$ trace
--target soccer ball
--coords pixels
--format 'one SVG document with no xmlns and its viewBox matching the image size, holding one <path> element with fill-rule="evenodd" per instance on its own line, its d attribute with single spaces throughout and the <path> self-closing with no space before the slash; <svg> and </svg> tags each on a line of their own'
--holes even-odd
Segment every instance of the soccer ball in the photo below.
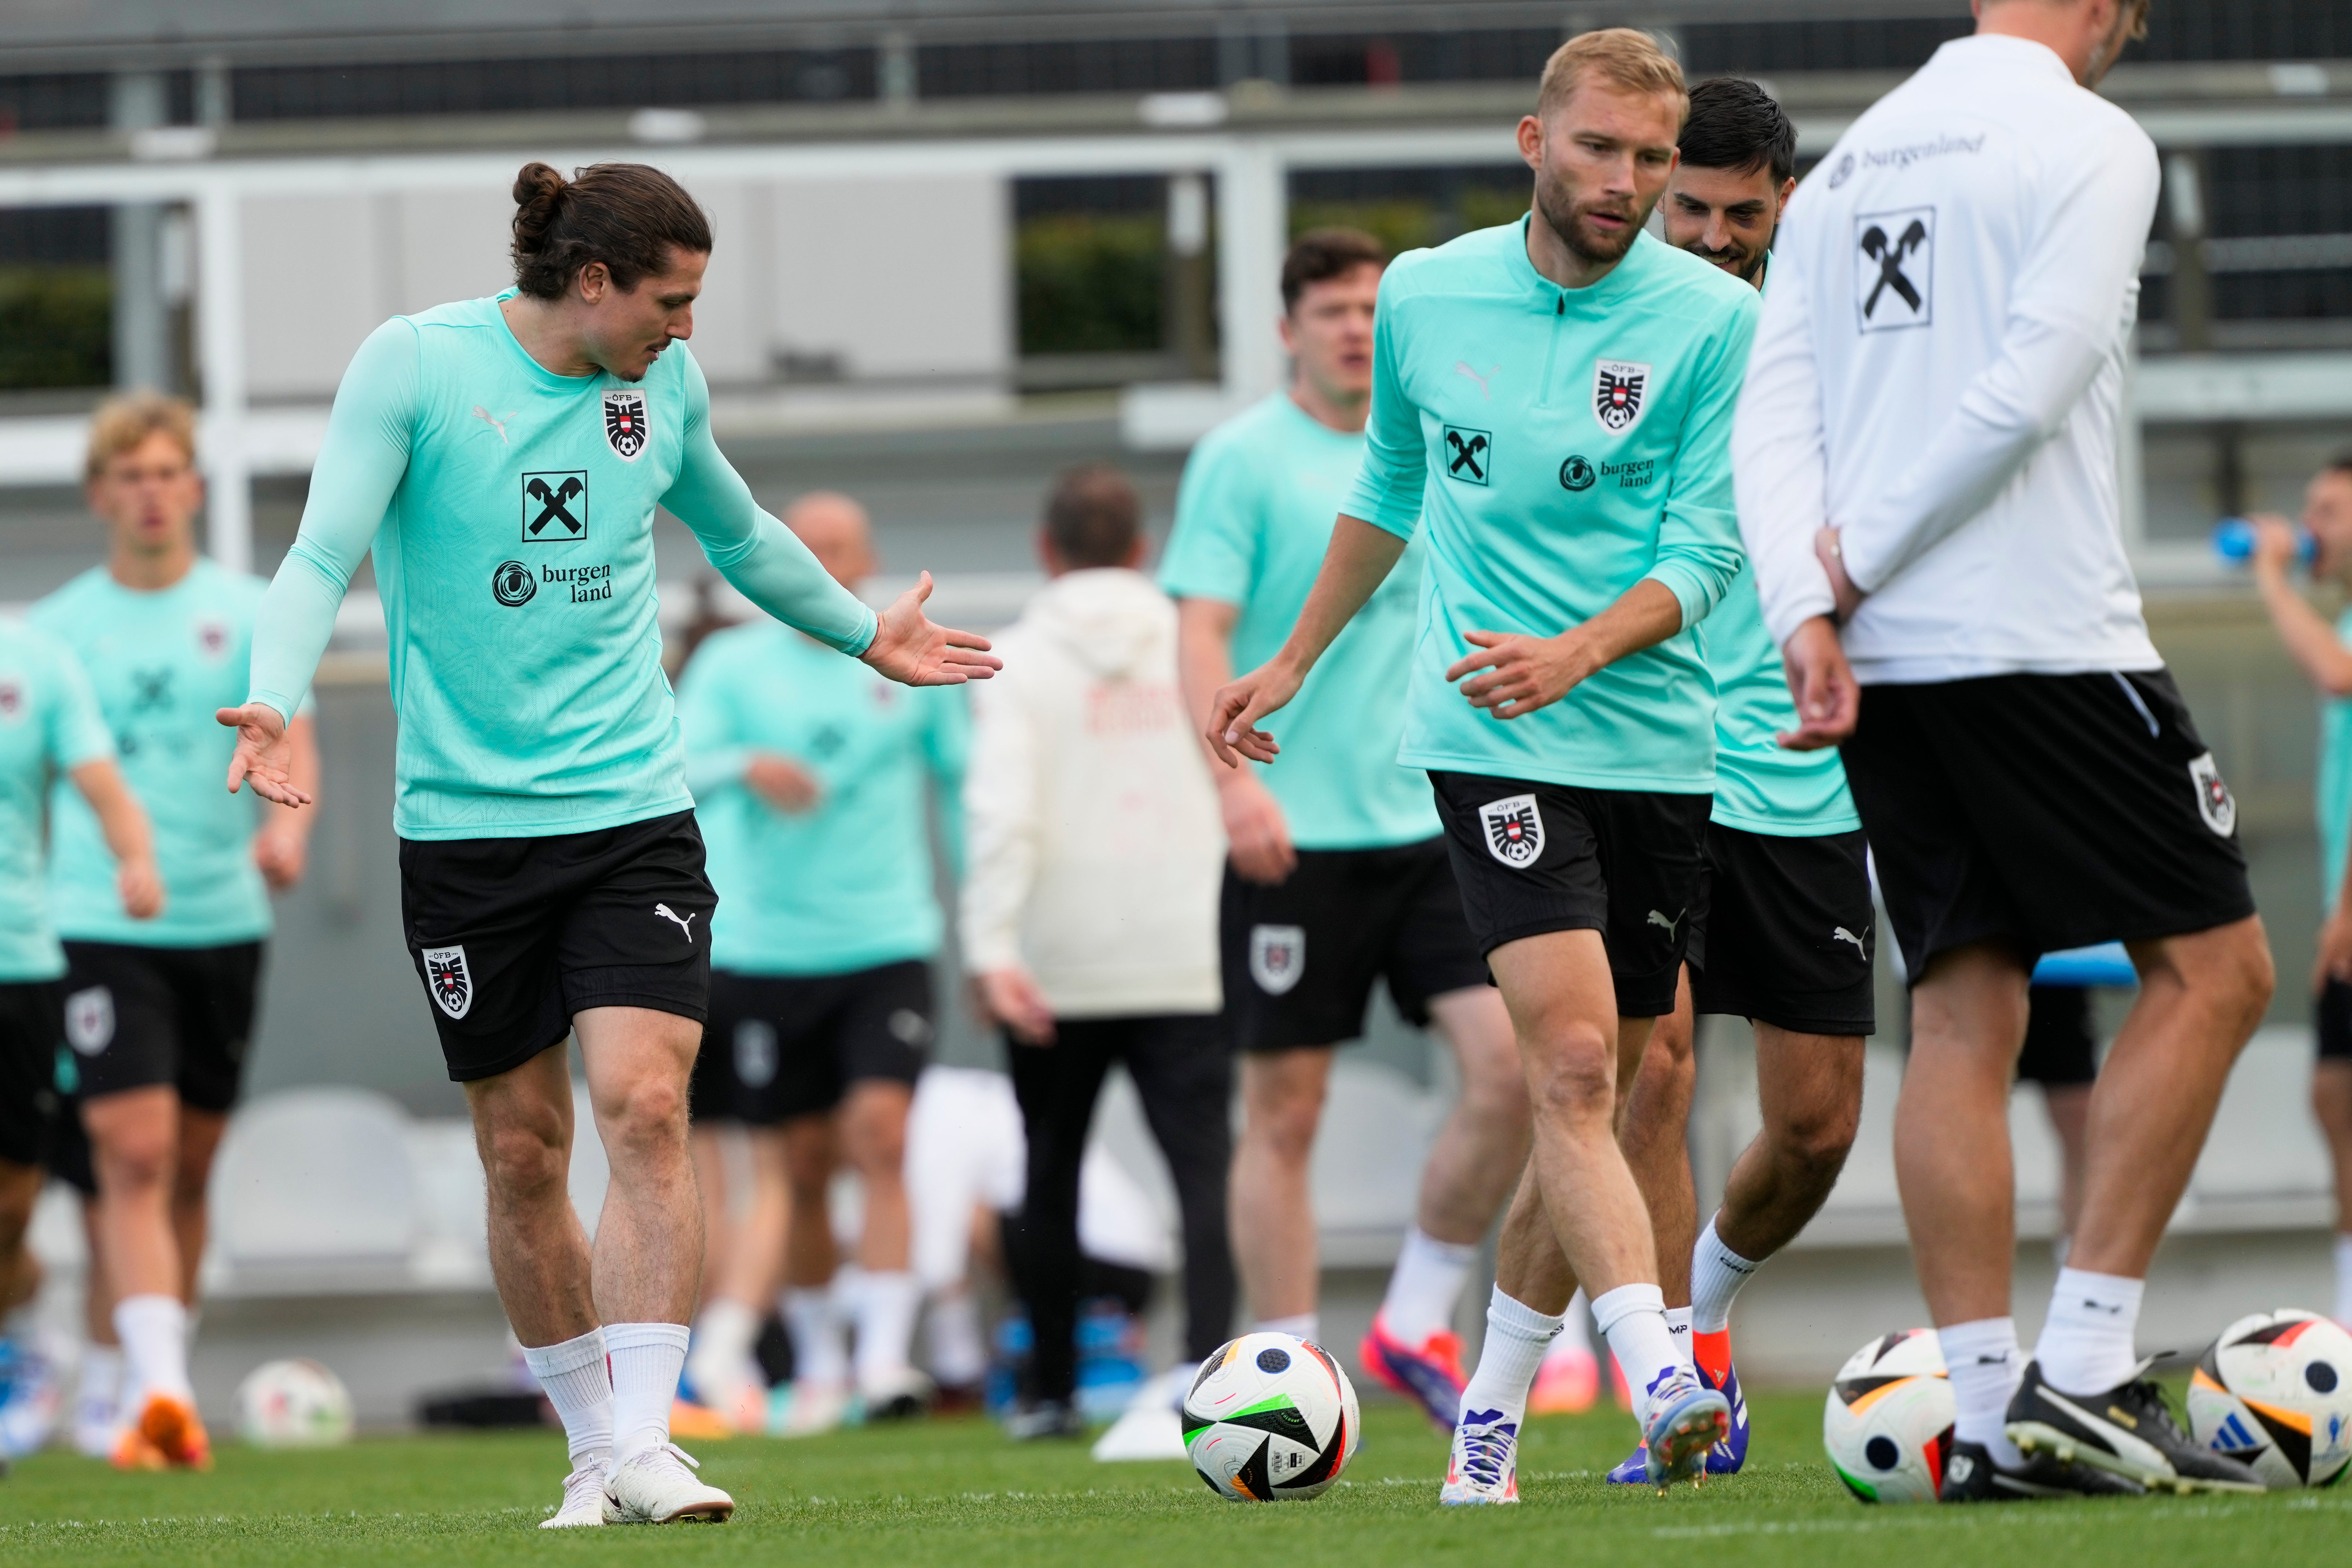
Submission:
<svg viewBox="0 0 2352 1568">
<path fill-rule="evenodd" d="M 1244 1335 L 1222 1347 L 1203 1363 L 1181 1406 L 1187 1453 L 1206 1485 L 1228 1500 L 1302 1500 L 1318 1496 L 1338 1479 L 1361 1441 L 1358 1398 L 1342 1369 L 1321 1347 L 1286 1333 L 1262 1331 Z"/>
<path fill-rule="evenodd" d="M 2328 1486 L 2343 1477 L 2352 1458 L 2352 1333 L 2323 1316 L 2296 1309 L 2247 1316 L 2230 1325 L 2204 1352 L 2191 1378 L 2186 1405 L 2197 1441 L 2251 1466 L 2268 1489 L 2278 1489 Z"/>
<path fill-rule="evenodd" d="M 1934 1330 L 1922 1328 L 1884 1335 L 1854 1352 L 1840 1371 L 1826 1401 L 1823 1433 L 1828 1459 L 1847 1488 L 1864 1502 L 1936 1502 L 1951 1444 L 1956 1408 L 1937 1337 Z"/>
<path fill-rule="evenodd" d="M 355 1424 L 352 1398 L 342 1382 L 327 1367 L 310 1360 L 280 1360 L 263 1364 L 247 1376 L 236 1391 L 237 1429 L 243 1440 L 257 1447 L 280 1448 L 329 1447 L 349 1442 Z"/>
</svg>

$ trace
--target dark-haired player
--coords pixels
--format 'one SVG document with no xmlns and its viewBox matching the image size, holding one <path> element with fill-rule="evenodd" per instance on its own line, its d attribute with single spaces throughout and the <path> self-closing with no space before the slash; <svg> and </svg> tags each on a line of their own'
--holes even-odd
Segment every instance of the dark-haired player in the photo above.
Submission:
<svg viewBox="0 0 2352 1568">
<path fill-rule="evenodd" d="M 283 726 L 310 679 L 352 569 L 372 546 L 391 636 L 391 682 L 400 722 L 396 805 L 405 930 L 453 1079 L 465 1083 L 488 1179 L 491 1259 L 504 1310 L 564 1424 L 574 1467 L 551 1526 L 729 1517 L 733 1500 L 696 1479 L 667 1435 L 702 1259 L 701 1217 L 688 1146 L 688 1081 L 706 1016 L 713 907 L 656 623 L 653 510 L 662 505 L 692 529 L 713 564 L 762 609 L 903 683 L 948 685 L 991 673 L 985 641 L 928 622 L 929 576 L 878 617 L 827 575 L 804 547 L 759 506 L 713 442 L 706 383 L 685 346 L 712 241 L 702 210 L 668 177 L 643 164 L 596 164 L 570 182 L 535 163 L 517 177 L 513 289 L 387 321 L 363 343 L 340 387 L 299 537 L 264 601 L 248 701 L 219 715 L 241 731 L 227 783 L 297 806 L 307 797 L 288 783 Z M 612 1177 L 592 1254 L 566 1194 L 572 1106 L 563 1041 L 576 1032 Z"/>
<path fill-rule="evenodd" d="M 1829 1194 L 1857 1131 L 1864 1037 L 1873 1031 L 1874 911 L 1862 832 L 1834 751 L 1790 752 L 1775 737 L 1797 725 L 1776 647 L 1763 626 L 1751 574 L 1741 572 L 1697 634 L 1716 686 L 1716 785 L 1706 836 L 1708 893 L 1691 915 L 1686 981 L 1675 1013 L 1654 1034 L 1626 1101 L 1622 1138 L 1656 1227 L 1670 1325 L 1686 1334 L 1699 1376 L 1732 1402 L 1730 1435 L 1707 1456 L 1710 1473 L 1736 1472 L 1744 1461 L 1749 1426 L 1729 1352 L 1727 1321 L 1734 1295 L 1762 1263 L 1794 1238 Z M 1726 78 L 1694 87 L 1677 164 L 1660 205 L 1668 241 L 1760 288 L 1780 213 L 1794 187 L 1795 130 L 1775 100 L 1753 82 Z M 1694 1012 L 1743 1016 L 1754 1025 L 1762 1129 L 1731 1170 L 1719 1212 L 1700 1234 L 1687 1154 Z M 1643 1484 L 1646 1471 L 1639 1450 L 1609 1479 Z"/>
<path fill-rule="evenodd" d="M 1316 1230 L 1307 1180 L 1336 1044 L 1360 1036 L 1372 987 L 1384 978 L 1406 1018 L 1439 1027 L 1461 1063 L 1462 1090 L 1424 1164 L 1417 1213 L 1361 1352 L 1363 1366 L 1451 1428 L 1464 1380 L 1452 1316 L 1482 1239 L 1526 1161 L 1528 1102 L 1508 1018 L 1468 930 L 1423 773 L 1397 764 L 1425 546 L 1415 542 L 1286 709 L 1284 755 L 1272 769 L 1214 768 L 1230 851 L 1221 908 L 1224 992 L 1240 1047 L 1244 1121 L 1233 1175 L 1235 1255 L 1257 1325 L 1318 1341 Z M 1323 229 L 1296 241 L 1284 263 L 1282 337 L 1296 366 L 1291 384 L 1209 433 L 1189 458 L 1160 579 L 1178 604 L 1186 700 L 1204 728 L 1214 690 L 1277 651 L 1304 603 L 1363 454 L 1372 376 L 1372 319 L 1385 253 L 1369 235 Z"/>
</svg>

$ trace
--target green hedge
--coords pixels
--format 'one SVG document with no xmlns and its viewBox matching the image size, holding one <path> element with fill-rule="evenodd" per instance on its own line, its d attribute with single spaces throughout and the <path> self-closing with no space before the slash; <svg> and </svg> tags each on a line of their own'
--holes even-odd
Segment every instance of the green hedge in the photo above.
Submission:
<svg viewBox="0 0 2352 1568">
<path fill-rule="evenodd" d="M 0 268 L 0 389 L 60 388 L 106 385 L 111 381 L 112 283 L 106 268 L 89 267 L 23 267 Z"/>
<path fill-rule="evenodd" d="M 1163 346 L 1164 225 L 1159 215 L 1070 215 L 1033 217 L 1020 224 L 1015 243 L 1021 353 L 1024 354 L 1155 352 Z"/>
</svg>

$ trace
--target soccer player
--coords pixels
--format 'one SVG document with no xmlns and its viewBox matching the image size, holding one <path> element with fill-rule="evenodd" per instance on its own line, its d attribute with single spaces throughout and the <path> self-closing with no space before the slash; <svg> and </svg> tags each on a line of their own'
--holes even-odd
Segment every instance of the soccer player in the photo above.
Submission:
<svg viewBox="0 0 2352 1568">
<path fill-rule="evenodd" d="M 1694 631 L 1739 570 L 1728 461 L 1729 423 L 1757 309 L 1754 289 L 1642 231 L 1671 173 L 1686 100 L 1680 69 L 1644 33 L 1612 28 L 1579 36 L 1553 54 L 1517 142 L 1536 177 L 1530 217 L 1395 260 L 1381 283 L 1368 451 L 1297 628 L 1273 659 L 1217 694 L 1209 734 L 1221 753 L 1271 763 L 1280 749 L 1255 723 L 1294 699 L 1318 658 L 1387 576 L 1418 527 L 1428 532 L 1428 570 L 1400 761 L 1429 769 L 1467 918 L 1511 1011 L 1534 1109 L 1534 1159 L 1505 1220 L 1485 1349 L 1463 1398 L 1444 1498 L 1460 1503 L 1515 1501 L 1517 1440 L 1530 1383 L 1580 1279 L 1590 1288 L 1595 1320 L 1633 1384 L 1653 1479 L 1691 1474 L 1728 1426 L 1728 1403 L 1685 1365 L 1665 1323 L 1650 1220 L 1613 1131 L 1618 1060 L 1635 1061 L 1656 1017 L 1672 1012 L 1691 911 L 1701 899 L 1705 832 L 1713 788 L 1713 688 Z"/>
<path fill-rule="evenodd" d="M 239 1088 L 255 1018 L 272 889 L 291 886 L 302 873 L 310 819 L 282 806 L 231 798 L 213 785 L 235 747 L 210 717 L 220 705 L 242 700 L 263 584 L 199 555 L 194 530 L 205 492 L 195 465 L 193 411 L 185 402 L 150 394 L 109 401 L 95 413 L 86 466 L 86 500 L 109 529 L 108 558 L 36 605 L 31 623 L 68 646 L 89 678 L 129 784 L 150 811 L 166 909 L 151 921 L 134 917 L 119 894 L 121 868 L 103 823 L 75 789 L 54 793 L 51 897 L 68 959 L 66 1018 L 83 1142 L 68 1138 L 65 1173 L 87 1193 L 95 1265 L 89 1278 L 92 1329 L 111 1328 L 124 1360 L 110 1457 L 121 1468 L 207 1467 L 211 1452 L 187 1377 L 187 1342 L 205 1234 L 208 1173 Z M 287 737 L 290 768 L 307 793 L 318 775 L 310 719 L 295 715 Z"/>
<path fill-rule="evenodd" d="M 839 1424 L 853 1389 L 833 1297 L 836 1263 L 827 1195 L 835 1146 L 863 1184 L 863 1215 L 856 1272 L 840 1282 L 856 1330 L 855 1388 L 869 1416 L 918 1413 L 930 1389 L 909 1358 L 921 1288 L 909 1265 L 909 1217 L 902 1176 L 908 1107 L 934 1029 L 930 962 L 945 931 L 934 885 L 929 804 L 938 799 L 951 851 L 958 842 L 968 721 L 963 694 L 949 688 L 911 692 L 790 627 L 768 621 L 712 635 L 686 670 L 678 697 L 688 769 L 720 902 L 711 928 L 713 973 L 708 1044 L 696 1063 L 696 1119 L 732 1119 L 751 1128 L 756 1188 L 744 1224 L 712 1251 L 722 1273 L 718 1294 L 698 1318 L 689 1372 L 698 1393 L 723 1414 L 747 1411 L 758 1388 L 750 1353 L 782 1272 L 782 1310 L 796 1355 L 790 1430 L 814 1433 Z M 866 511 L 847 496 L 819 492 L 798 500 L 782 520 L 836 582 L 853 590 L 877 568 Z"/>
<path fill-rule="evenodd" d="M 1464 1382 L 1452 1316 L 1481 1242 L 1526 1161 L 1529 1114 L 1507 1016 L 1467 927 L 1424 775 L 1397 764 L 1425 547 L 1415 542 L 1286 710 L 1286 755 L 1262 777 L 1248 768 L 1213 769 L 1230 849 L 1221 902 L 1223 986 L 1240 1051 L 1244 1117 L 1231 1186 L 1237 1264 L 1258 1325 L 1318 1341 L 1316 1232 L 1308 1189 L 1308 1163 L 1337 1044 L 1359 1037 L 1373 984 L 1384 978 L 1407 1019 L 1439 1027 L 1461 1064 L 1461 1092 L 1425 1162 L 1417 1211 L 1360 1356 L 1366 1368 L 1451 1428 Z M 1372 321 L 1384 254 L 1369 235 L 1324 229 L 1296 241 L 1284 262 L 1282 338 L 1296 365 L 1291 384 L 1210 433 L 1188 460 L 1160 581 L 1177 598 L 1186 700 L 1203 730 L 1215 689 L 1274 655 L 1297 617 L 1364 450 L 1363 427 L 1371 390 Z"/>
<path fill-rule="evenodd" d="M 70 650 L 53 637 L 17 623 L 0 621 L 0 1314 L 12 1314 L 34 1301 L 43 1275 L 25 1239 L 33 1212 L 77 1083 L 76 1056 L 67 1047 L 62 994 L 67 961 L 51 924 L 42 852 L 46 805 L 55 778 L 62 776 L 85 803 L 116 866 L 115 897 L 125 916 L 152 921 L 164 902 L 148 817 L 121 778 L 110 730 L 86 677 Z M 0 1446 L 10 1458 L 38 1446 L 47 1434 L 58 1372 L 43 1347 L 11 1321 L 6 1341 L 14 1370 L 0 1414 Z"/>
<path fill-rule="evenodd" d="M 2312 1084 L 2313 1107 L 2331 1150 L 2337 1205 L 2335 1253 L 2336 1321 L 2352 1325 L 2352 902 L 2347 901 L 2347 841 L 2352 841 L 2352 608 L 2332 626 L 2294 589 L 2287 574 L 2301 546 L 2294 528 L 2282 518 L 2266 515 L 2256 519 L 2258 544 L 2252 561 L 2255 579 L 2281 639 L 2323 694 L 2322 755 L 2315 795 L 2322 850 L 2322 889 L 2326 912 L 2311 984 L 2318 998 L 2317 1056 Z M 2325 467 L 2307 485 L 2301 521 L 2318 544 L 2313 575 L 2352 584 L 2352 452 Z"/>
<path fill-rule="evenodd" d="M 1743 1464 L 1749 1431 L 1729 1348 L 1728 1316 L 1737 1292 L 1765 1261 L 1795 1238 L 1831 1193 L 1859 1125 L 1864 1037 L 1874 1031 L 1874 909 L 1862 831 L 1834 751 L 1790 752 L 1775 739 L 1798 725 L 1776 647 L 1764 626 L 1751 574 L 1742 572 L 1697 633 L 1715 686 L 1716 785 L 1706 837 L 1707 891 L 1691 917 L 1686 981 L 1673 1018 L 1660 1022 L 1628 1095 L 1622 1139 L 1656 1227 L 1670 1325 L 1685 1335 L 1700 1377 L 1732 1403 L 1730 1435 L 1706 1457 L 1709 1473 L 1735 1473 Z M 1680 139 L 1680 158 L 1660 205 L 1667 241 L 1761 289 L 1781 210 L 1794 189 L 1795 130 L 1774 99 L 1753 82 L 1727 78 L 1696 85 Z M 1687 1152 L 1694 1014 L 1731 1014 L 1752 1021 L 1763 1127 L 1731 1168 L 1719 1210 L 1700 1232 Z M 1639 1449 L 1608 1479 L 1639 1484 L 1647 1479 Z"/>
<path fill-rule="evenodd" d="M 1958 1419 L 1944 1495 L 1964 1500 L 2129 1486 L 2250 1489 L 2252 1472 L 2185 1436 L 2134 1349 L 2145 1273 L 2196 1160 L 2232 1060 L 2263 1014 L 2273 978 L 2226 785 L 2147 634 L 2119 530 L 2115 437 L 2142 254 L 2160 183 L 2155 147 L 2129 116 L 2091 90 L 2145 17 L 2139 0 L 1982 0 L 1977 36 L 1954 41 L 1856 121 L 1796 196 L 1783 227 L 1737 424 L 1738 518 L 1801 719 L 1792 747 L 1839 745 L 1913 989 L 1913 1044 L 1896 1111 L 1896 1169 L 1917 1271 L 1949 1365 Z M 2021 1368 L 2010 1303 L 2015 1238 L 2006 1111 L 2037 954 L 2112 940 L 2126 943 L 2142 984 L 2093 1090 L 2084 1210 L 2032 1363 Z"/>
<path fill-rule="evenodd" d="M 705 215 L 669 177 L 644 164 L 595 164 L 571 180 L 532 163 L 516 179 L 512 289 L 387 321 L 366 339 L 340 386 L 298 540 L 271 585 L 256 637 L 252 692 L 218 718 L 239 731 L 226 782 L 295 806 L 309 797 L 289 781 L 285 723 L 310 681 L 353 568 L 371 549 L 387 614 L 395 706 L 404 926 L 453 1079 L 465 1085 L 487 1176 L 492 1266 L 504 1310 L 565 1427 L 573 1468 L 550 1527 L 729 1517 L 733 1500 L 697 1479 L 667 1435 L 701 1264 L 702 1227 L 688 1144 L 688 1081 L 707 1012 L 712 894 L 659 654 L 652 519 L 658 503 L 692 529 L 712 563 L 762 609 L 905 684 L 960 683 L 994 668 L 982 638 L 937 628 L 923 615 L 928 576 L 877 618 L 755 501 L 712 440 L 708 388 L 685 343 L 712 242 Z M 567 1197 L 572 1103 L 563 1041 L 576 1033 L 612 1177 L 592 1251 Z"/>
</svg>

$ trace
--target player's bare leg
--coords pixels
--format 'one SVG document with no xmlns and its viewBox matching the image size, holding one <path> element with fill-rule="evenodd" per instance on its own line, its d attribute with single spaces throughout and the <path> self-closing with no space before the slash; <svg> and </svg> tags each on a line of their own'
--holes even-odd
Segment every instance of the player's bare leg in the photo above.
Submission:
<svg viewBox="0 0 2352 1568">
<path fill-rule="evenodd" d="M 911 1225 L 904 1178 L 907 1121 L 912 1096 L 911 1085 L 889 1078 L 855 1081 L 835 1114 L 843 1159 L 861 1179 L 864 1217 L 856 1254 L 859 1268 L 853 1310 L 856 1321 L 856 1379 L 869 1416 L 914 1415 L 925 1407 L 930 1393 L 930 1382 L 911 1365 L 912 1337 L 922 1298 L 921 1285 L 910 1268 Z"/>
<path fill-rule="evenodd" d="M 793 1345 L 795 1368 L 793 1395 L 786 1419 L 786 1436 L 813 1435 L 835 1428 L 846 1415 L 852 1373 L 844 1320 L 833 1289 L 840 1262 L 829 1207 L 830 1182 L 840 1160 L 837 1131 L 832 1116 L 821 1114 L 795 1118 L 781 1130 L 785 1143 L 789 1206 L 781 1310 Z"/>
<path fill-rule="evenodd" d="M 2334 1315 L 2339 1323 L 2352 1324 L 2352 1060 L 2326 1059 L 2315 1064 L 2311 1088 L 2314 1111 L 2331 1150 L 2336 1211 L 2335 1249 L 2336 1288 Z"/>
<path fill-rule="evenodd" d="M 725 1198 L 725 1151 L 719 1130 L 698 1126 L 692 1134 L 695 1168 L 703 1200 L 706 1232 L 705 1299 L 696 1323 L 687 1372 L 698 1397 L 730 1425 L 741 1431 L 761 1431 L 766 1420 L 765 1387 L 751 1355 L 782 1273 L 791 1207 L 784 1141 L 780 1130 L 757 1126 L 745 1131 L 750 1179 L 740 1220 Z"/>
<path fill-rule="evenodd" d="M 1256 1326 L 1316 1338 L 1319 1261 L 1308 1177 L 1312 1149 L 1328 1088 L 1334 1050 L 1328 1046 L 1242 1053 L 1239 1067 L 1244 1125 L 1236 1143 L 1228 1200 L 1235 1263 Z"/>
<path fill-rule="evenodd" d="M 178 1107 L 176 1164 L 172 1202 L 172 1225 L 182 1271 L 181 1296 L 193 1310 L 196 1302 L 198 1276 L 208 1237 L 208 1186 L 213 1164 L 226 1127 L 227 1116 L 221 1112 L 200 1110 L 183 1103 Z"/>
<path fill-rule="evenodd" d="M 95 1222 L 108 1281 L 115 1295 L 110 1315 L 126 1353 L 125 1427 L 112 1457 L 121 1468 L 209 1467 L 208 1439 L 196 1414 L 186 1366 L 186 1277 L 173 1231 L 173 1195 L 178 1165 L 180 1100 L 172 1085 L 154 1085 L 103 1095 L 80 1107 L 99 1186 Z"/>
<path fill-rule="evenodd" d="M 1675 1013 L 1656 1020 L 1633 1071 L 1621 1079 L 1619 1135 L 1629 1165 L 1645 1199 L 1657 1248 L 1659 1280 L 1670 1318 L 1690 1305 L 1690 1256 L 1698 1228 L 1695 1186 L 1688 1153 L 1687 1130 L 1696 1088 L 1695 1023 L 1687 969 L 1678 978 Z"/>
</svg>

